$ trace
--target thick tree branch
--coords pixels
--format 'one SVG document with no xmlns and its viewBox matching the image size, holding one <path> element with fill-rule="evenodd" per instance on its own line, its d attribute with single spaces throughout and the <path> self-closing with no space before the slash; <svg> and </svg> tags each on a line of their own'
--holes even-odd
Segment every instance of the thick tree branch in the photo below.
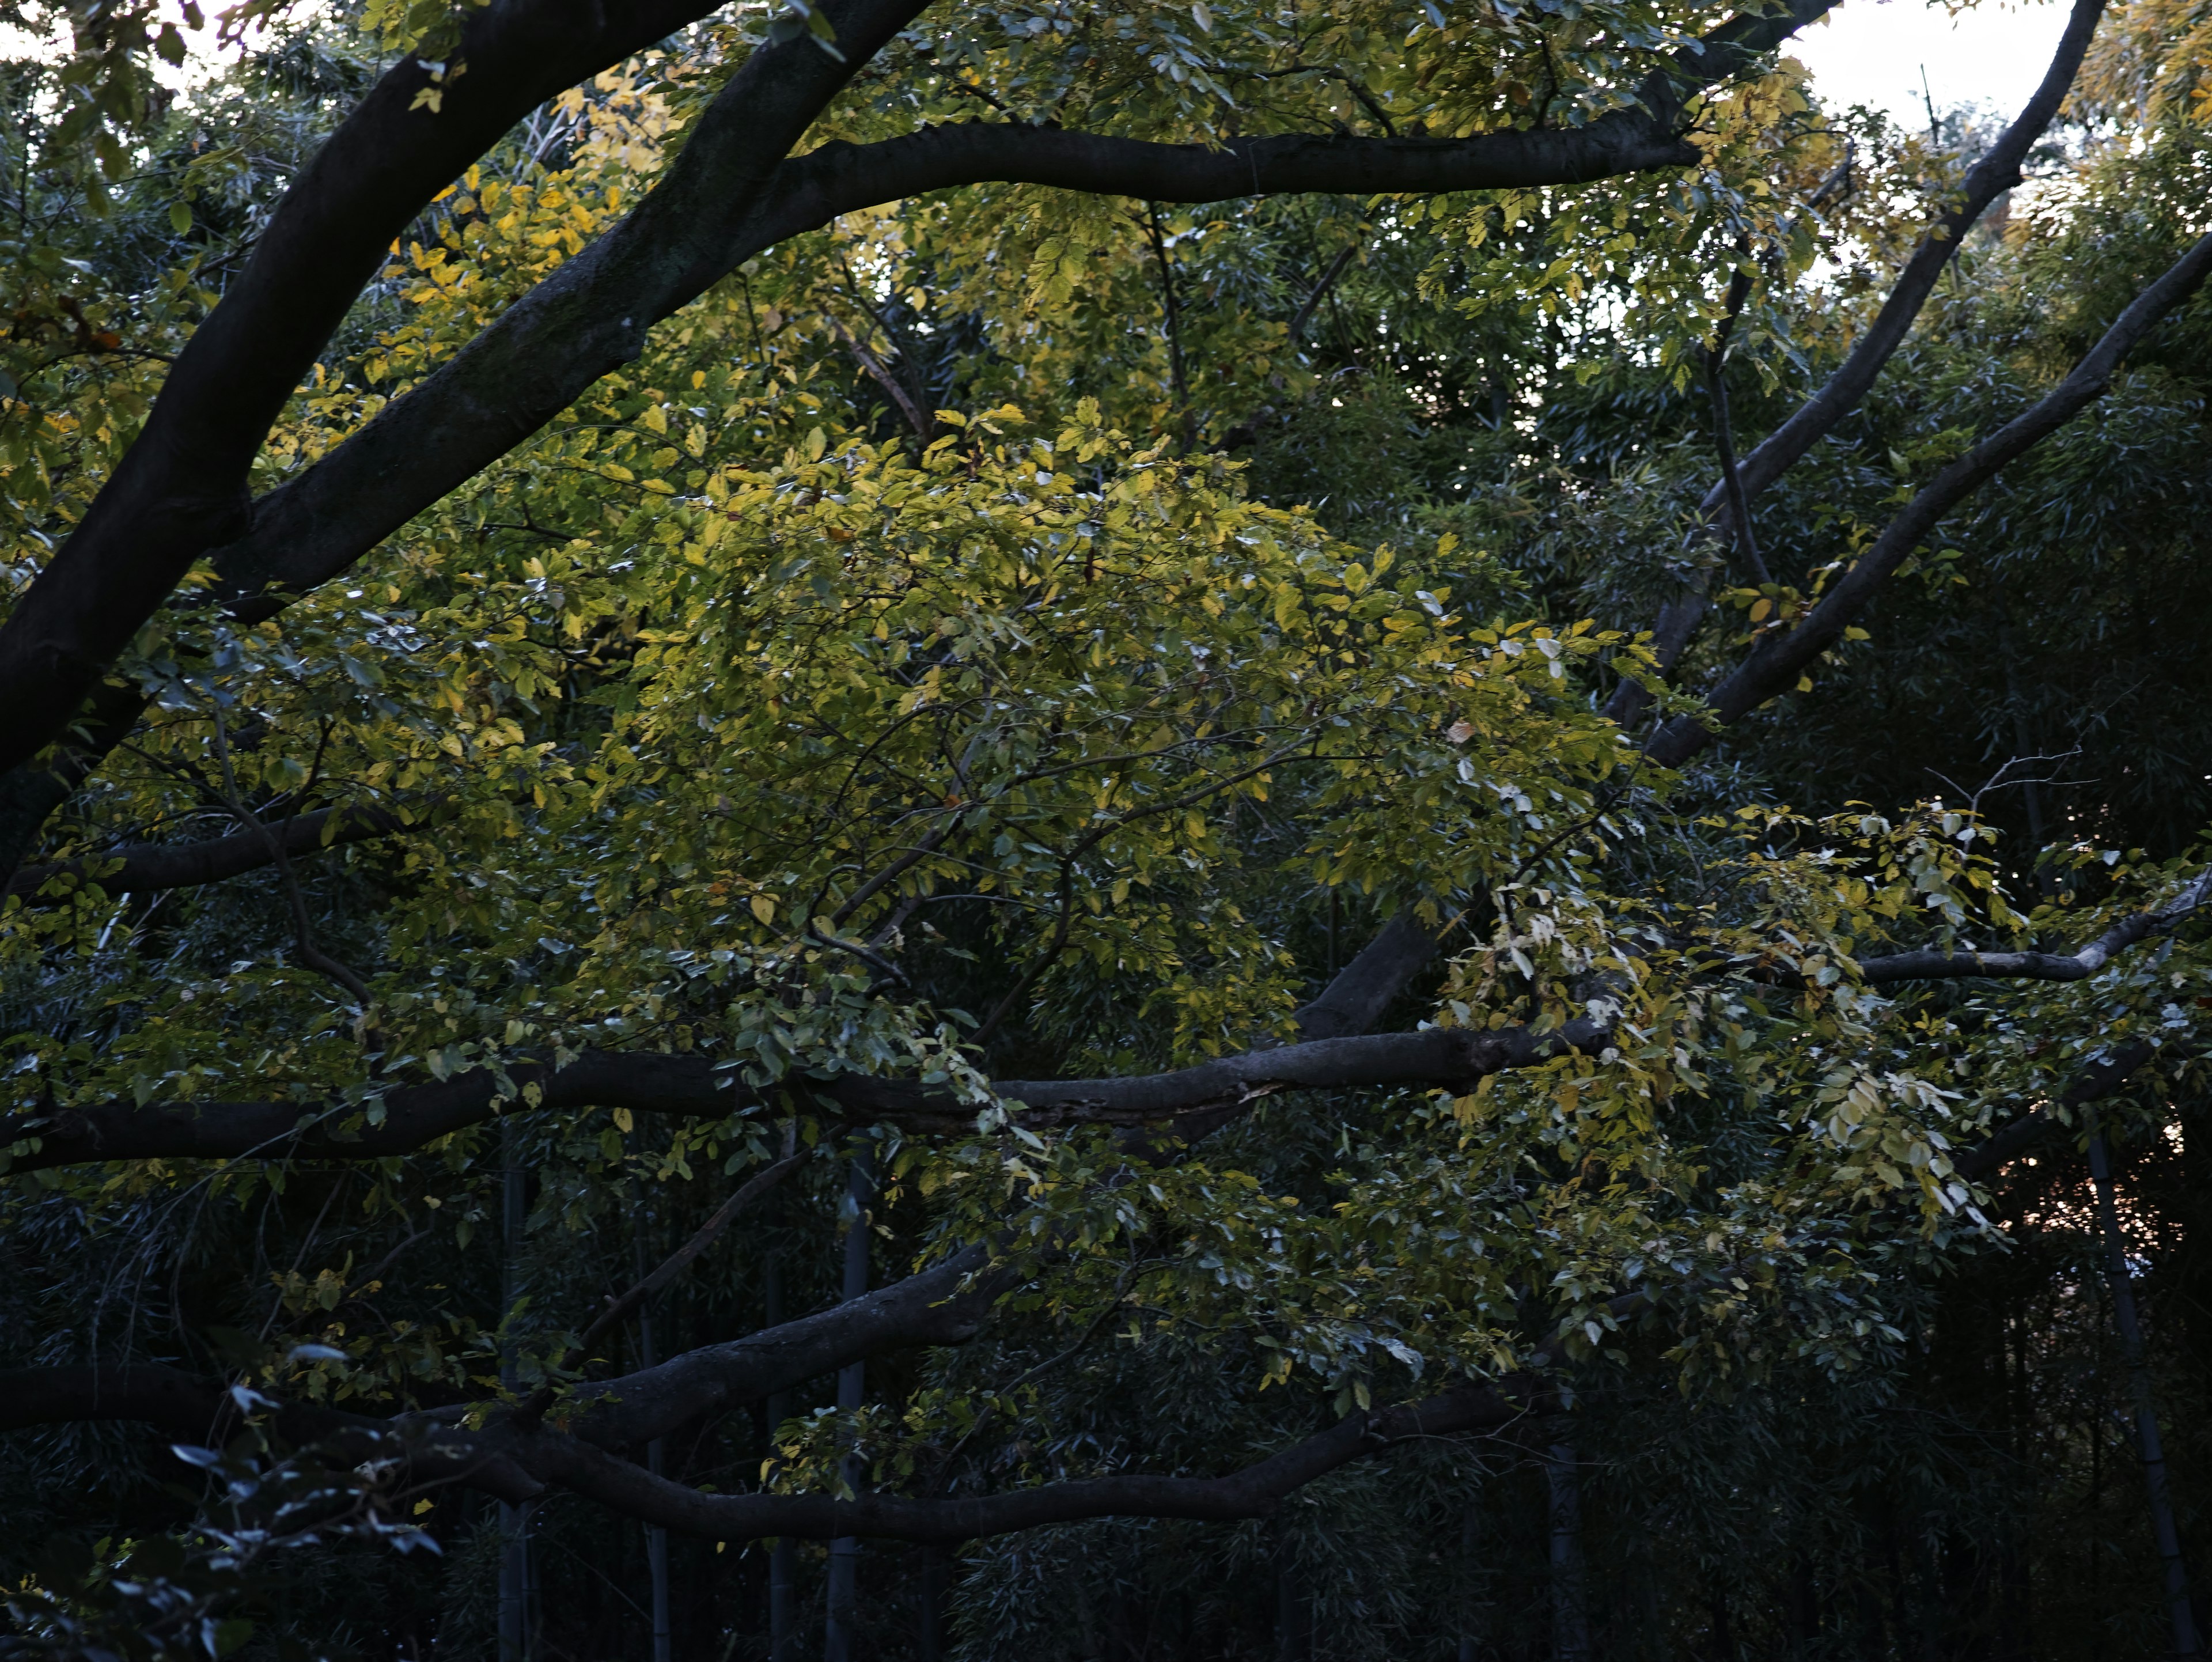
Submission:
<svg viewBox="0 0 2212 1662">
<path fill-rule="evenodd" d="M 1498 1428 L 1526 1415 L 1533 1405 L 1501 1390 L 1469 1385 L 1414 1403 L 1358 1414 L 1242 1470 L 1211 1478 L 1136 1475 L 1057 1482 L 994 1495 L 920 1500 L 874 1492 L 842 1501 L 828 1495 L 707 1495 L 649 1474 L 643 1468 L 577 1441 L 518 1446 L 518 1460 L 556 1482 L 616 1510 L 667 1528 L 708 1538 L 744 1539 L 772 1535 L 817 1538 L 861 1536 L 945 1543 L 1099 1516 L 1135 1516 L 1219 1521 L 1265 1516 L 1296 1489 L 1345 1464 L 1411 1440 Z"/>
<path fill-rule="evenodd" d="M 2158 322 L 2194 295 L 2212 271 L 2212 234 L 2207 234 L 2140 295 L 2052 392 L 1944 469 L 1905 506 L 1806 618 L 1790 629 L 1769 631 L 1707 700 L 1711 714 L 1723 728 L 1792 687 L 1843 635 L 1881 587 L 1948 512 L 2007 465 L 2065 424 L 2106 391 L 2125 356 Z M 1701 716 L 1683 715 L 1665 723 L 1646 746 L 1647 756 L 1662 766 L 1677 767 L 1708 746 L 1718 734 Z"/>
<path fill-rule="evenodd" d="M 1296 1012 L 1293 1018 L 1301 1034 L 1311 1041 L 1365 1033 L 1373 1027 L 1409 980 L 1437 956 L 1442 933 L 1425 923 L 1413 907 L 1398 912 L 1336 976 L 1316 998 Z M 1455 916 L 1447 921 L 1446 928 L 1458 921 Z"/>
<path fill-rule="evenodd" d="M 1679 130 L 1688 96 L 1734 75 L 1828 9 L 1834 0 L 1796 0 L 1771 16 L 1741 16 L 1676 55 L 1647 80 L 1642 102 L 1576 129 L 1498 131 L 1458 141 L 1294 134 L 1233 139 L 1215 149 L 1000 122 L 951 123 L 868 145 L 835 142 L 783 161 L 802 131 L 763 120 L 743 75 L 718 100 L 662 183 L 627 221 L 555 274 L 412 392 L 386 407 L 368 426 L 257 505 L 253 532 L 216 557 L 234 611 L 249 620 L 271 615 L 292 595 L 326 581 L 413 516 L 526 437 L 639 347 L 643 332 L 754 254 L 849 212 L 945 188 L 986 182 L 1026 183 L 1180 204 L 1293 192 L 1431 192 L 1585 180 L 1695 161 Z M 878 50 L 878 31 L 840 21 L 840 44 L 857 58 Z"/>
<path fill-rule="evenodd" d="M 1677 52 L 1646 79 L 1640 103 L 1575 130 L 1497 133 L 1464 141 L 1358 140 L 1285 136 L 1207 149 L 998 124 L 934 128 L 880 145 L 830 144 L 793 162 L 784 160 L 830 100 L 928 0 L 835 0 L 829 11 L 844 58 L 836 63 L 806 40 L 758 50 L 708 109 L 665 177 L 637 210 L 307 472 L 250 506 L 241 494 L 246 469 L 276 412 L 396 236 L 435 193 L 536 102 L 709 9 L 683 0 L 622 9 L 612 24 L 575 0 L 507 0 L 469 16 L 463 52 L 471 73 L 445 92 L 443 113 L 410 108 L 428 73 L 411 59 L 380 83 L 289 192 L 247 271 L 180 358 L 143 433 L 74 536 L 0 631 L 0 700 L 16 718 L 0 739 L 0 770 L 17 770 L 61 729 L 104 668 L 200 555 L 213 547 L 222 595 L 241 620 L 258 620 L 347 567 L 410 519 L 535 432 L 599 377 L 639 354 L 645 332 L 754 253 L 850 210 L 963 183 L 1030 180 L 1178 202 L 1284 191 L 1430 190 L 1583 180 L 1695 161 L 1678 133 L 1686 100 L 1743 70 L 1834 3 L 1793 0 L 1770 15 L 1742 15 Z M 0 821 L 9 870 L 58 799 L 38 782 L 11 794 L 0 771 Z"/>
<path fill-rule="evenodd" d="M 368 1125 L 362 1104 L 131 1102 L 124 1100 L 0 1117 L 0 1145 L 15 1145 L 10 1170 L 24 1171 L 94 1160 L 154 1158 L 304 1158 L 362 1160 L 401 1154 L 515 1108 L 532 1087 L 538 1108 L 625 1108 L 634 1112 L 717 1117 L 758 1098 L 708 1056 L 584 1051 L 564 1067 L 516 1062 L 501 1075 L 481 1068 L 431 1084 L 386 1090 L 382 1123 Z M 1261 1049 L 1152 1076 L 994 1081 L 994 1090 L 1024 1124 L 1169 1127 L 1188 1133 L 1259 1098 L 1285 1090 L 1469 1085 L 1489 1075 L 1534 1066 L 1568 1052 L 1597 1052 L 1611 1040 L 1608 1024 L 1583 1016 L 1556 1028 L 1434 1029 L 1360 1035 L 1436 948 L 1435 935 L 1410 912 L 1401 913 L 1297 1019 L 1303 1032 L 1347 1034 Z M 1871 983 L 1973 977 L 2069 981 L 2088 978 L 2127 948 L 2173 927 L 2203 904 L 2212 882 L 2208 872 L 2160 908 L 2123 920 L 2073 954 L 1912 953 L 1863 960 L 1860 977 Z M 945 1092 L 895 1080 L 853 1075 L 824 1081 L 796 1079 L 781 1088 L 855 1121 L 901 1123 L 918 1130 L 960 1130 L 974 1125 L 974 1110 Z"/>
<path fill-rule="evenodd" d="M 611 7 L 585 0 L 495 0 L 461 10 L 458 58 L 469 71 L 441 84 L 412 56 L 386 74 L 315 155 L 283 199 L 245 269 L 176 359 L 143 429 L 74 532 L 0 627 L 0 704 L 10 715 L 0 739 L 0 770 L 20 766 L 61 734 L 106 668 L 204 551 L 237 537 L 250 525 L 246 473 L 271 424 L 395 240 L 440 192 L 537 104 L 714 9 L 698 0 L 651 0 Z M 434 109 L 416 96 L 434 88 L 440 94 Z"/>
<path fill-rule="evenodd" d="M 612 1452 L 830 1367 L 855 1344 L 957 1343 L 971 1336 L 992 1294 L 976 1291 L 939 1301 L 926 1322 L 870 1320 L 853 1305 L 904 1306 L 909 1317 L 923 1299 L 957 1282 L 957 1261 L 862 1300 L 592 1390 L 623 1397 L 618 1411 L 599 1400 L 588 1415 L 559 1428 L 503 1422 L 471 1434 L 418 1415 L 380 1422 L 315 1409 L 295 1429 L 349 1439 L 380 1430 L 382 1453 L 413 1452 L 413 1478 L 464 1482 L 518 1499 L 556 1483 L 635 1519 L 708 1538 L 744 1539 L 777 1534 L 820 1539 L 854 1534 L 919 1541 L 952 1542 L 1085 1518 L 1116 1515 L 1222 1520 L 1264 1515 L 1292 1492 L 1340 1466 L 1410 1440 L 1498 1428 L 1547 1404 L 1540 1373 L 1522 1373 L 1495 1386 L 1466 1383 L 1423 1400 L 1358 1413 L 1241 1470 L 1213 1477 L 1128 1476 L 1059 1482 L 992 1496 L 917 1500 L 876 1493 L 846 1501 L 825 1495 L 707 1495 L 656 1476 Z M 26 1369 L 0 1374 L 0 1429 L 98 1418 L 145 1420 L 179 1437 L 204 1442 L 229 1401 L 220 1385 L 160 1367 L 110 1371 L 131 1377 L 88 1398 L 82 1393 L 94 1369 Z M 822 1344 L 836 1318 L 859 1314 L 872 1331 L 843 1333 L 843 1345 Z M 1539 1368 L 1557 1359 L 1547 1345 L 1534 1357 Z M 749 1350 L 763 1366 L 747 1367 L 738 1355 Z"/>
<path fill-rule="evenodd" d="M 9 1170 L 24 1171 L 85 1161 L 150 1158 L 372 1159 L 404 1153 L 522 1105 L 524 1093 L 536 1087 L 535 1106 L 550 1109 L 625 1108 L 634 1112 L 721 1117 L 758 1098 L 708 1056 L 585 1051 L 564 1067 L 516 1062 L 502 1075 L 480 1068 L 431 1084 L 386 1090 L 382 1123 L 368 1124 L 363 1105 L 271 1102 L 117 1102 L 0 1117 L 0 1146 L 17 1146 Z M 1114 1079 L 996 1081 L 995 1088 L 1024 1124 L 1161 1125 L 1286 1089 L 1463 1084 L 1576 1050 L 1601 1047 L 1607 1030 L 1584 1018 L 1553 1031 L 1441 1029 L 1338 1038 L 1258 1050 L 1157 1075 Z M 828 1081 L 795 1080 L 782 1087 L 850 1118 L 941 1130 L 973 1128 L 975 1111 L 946 1093 L 902 1081 L 854 1075 Z"/>
<path fill-rule="evenodd" d="M 271 824 L 266 834 L 249 831 L 189 844 L 127 844 L 107 853 L 18 868 L 0 895 L 22 895 L 31 904 L 66 900 L 88 883 L 96 883 L 107 894 L 151 892 L 216 882 L 268 866 L 274 861 L 268 837 L 276 837 L 289 857 L 309 855 L 325 849 L 396 835 L 422 826 L 423 819 L 405 818 L 399 811 L 375 807 L 343 807 L 307 813 Z M 53 895 L 40 894 L 50 882 L 58 885 Z"/>
<path fill-rule="evenodd" d="M 2016 119 L 1968 173 L 1954 203 L 1943 211 L 1907 261 L 1876 317 L 1828 381 L 1739 463 L 1733 478 L 1744 505 L 1778 479 L 1859 404 L 1907 335 L 1967 232 L 1999 195 L 2020 184 L 2025 159 L 2056 116 L 2076 75 L 2103 11 L 2106 0 L 2077 0 L 2042 82 Z M 1662 609 L 1654 626 L 1652 648 L 1663 669 L 1676 664 L 1708 609 L 1703 578 L 1693 576 Z M 1708 490 L 1699 509 L 1723 545 L 1735 537 L 1732 482 L 1726 475 Z M 1632 723 L 1650 703 L 1650 696 L 1635 682 L 1624 680 L 1607 704 L 1607 714 L 1625 726 Z"/>
</svg>

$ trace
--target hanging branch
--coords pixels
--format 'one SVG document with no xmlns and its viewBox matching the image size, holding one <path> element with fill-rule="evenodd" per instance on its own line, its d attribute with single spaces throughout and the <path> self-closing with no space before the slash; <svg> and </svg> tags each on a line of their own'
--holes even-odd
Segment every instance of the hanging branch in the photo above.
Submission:
<svg viewBox="0 0 2212 1662">
<path fill-rule="evenodd" d="M 1702 350 L 1704 375 L 1712 415 L 1716 447 L 1728 498 L 1734 543 L 1753 581 L 1763 587 L 1773 581 L 1758 548 L 1735 454 L 1723 368 L 1727 344 L 1750 292 L 1751 278 L 1747 268 L 1740 263 L 1731 277 L 1723 318 L 1716 331 L 1712 344 Z M 1748 259 L 1748 245 L 1739 244 L 1739 253 Z"/>
<path fill-rule="evenodd" d="M 1180 312 L 1170 267 L 1155 204 L 1148 199 L 1145 204 L 1148 239 L 1158 271 L 1164 297 L 1164 320 L 1169 344 L 1172 393 L 1182 420 L 1184 449 L 1188 449 L 1191 441 L 1191 410 L 1180 328 Z"/>
</svg>

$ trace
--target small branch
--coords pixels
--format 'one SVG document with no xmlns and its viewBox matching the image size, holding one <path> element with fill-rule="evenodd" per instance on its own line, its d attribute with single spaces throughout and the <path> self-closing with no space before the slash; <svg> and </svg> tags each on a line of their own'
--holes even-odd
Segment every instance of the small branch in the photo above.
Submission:
<svg viewBox="0 0 2212 1662">
<path fill-rule="evenodd" d="M 2121 920 L 2071 954 L 2032 952 L 1994 953 L 1916 951 L 1858 960 L 1858 980 L 1869 985 L 1906 981 L 1979 978 L 2069 982 L 2086 980 L 2102 971 L 2119 954 L 2148 938 L 2170 931 L 2197 910 L 2212 891 L 2212 869 L 2209 869 L 2164 905 Z M 1753 978 L 1802 990 L 1808 983 L 1797 971 L 1753 969 Z"/>
<path fill-rule="evenodd" d="M 993 1393 L 993 1398 L 945 1456 L 929 1492 L 933 1496 L 941 1494 L 965 1448 L 992 1422 L 999 1400 L 1010 1396 L 1058 1368 L 1085 1349 L 1124 1306 L 1128 1282 L 1140 1265 L 1130 1265 L 1117 1280 L 1113 1296 L 1073 1342 L 1064 1350 L 1028 1369 L 1003 1389 Z"/>
<path fill-rule="evenodd" d="M 1397 136 L 1395 127 L 1381 105 L 1370 90 L 1354 76 L 1339 68 L 1329 71 L 1331 77 L 1340 82 L 1360 104 L 1382 129 L 1386 137 L 1395 139 Z"/>
<path fill-rule="evenodd" d="M 405 820 L 398 812 L 384 808 L 343 807 L 288 817 L 273 831 L 264 825 L 227 837 L 188 844 L 130 843 L 108 852 L 19 868 L 0 893 L 24 896 L 28 904 L 48 904 L 38 893 L 49 882 L 59 877 L 97 884 L 107 893 L 146 893 L 217 882 L 273 863 L 272 835 L 288 855 L 303 855 L 416 830 L 424 822 Z"/>
<path fill-rule="evenodd" d="M 1338 279 L 1359 251 L 1360 245 L 1356 242 L 1338 252 L 1292 317 L 1288 326 L 1288 338 L 1293 344 L 1300 343 L 1316 310 L 1331 291 Z"/>
<path fill-rule="evenodd" d="M 806 1156 L 796 1151 L 796 1128 L 787 1127 L 781 1157 L 756 1173 L 735 1190 L 688 1241 L 642 1280 L 608 1304 L 580 1338 L 576 1354 L 587 1359 L 593 1345 L 641 1304 L 678 1277 L 718 1239 L 733 1220 L 801 1164 Z"/>
<path fill-rule="evenodd" d="M 1180 308 L 1155 203 L 1148 199 L 1145 204 L 1146 232 L 1158 269 L 1164 297 L 1164 319 L 1169 345 L 1172 391 L 1183 429 L 1183 447 L 1188 449 L 1191 438 L 1191 413 L 1180 325 Z"/>
<path fill-rule="evenodd" d="M 833 314 L 824 313 L 836 336 L 858 364 L 883 389 L 920 438 L 926 441 L 931 436 L 931 425 L 903 385 L 871 350 L 850 332 L 842 320 Z"/>
<path fill-rule="evenodd" d="M 246 806 L 239 792 L 220 703 L 210 688 L 214 733 L 226 804 L 248 831 L 264 840 L 293 919 L 296 950 L 303 964 L 338 984 L 356 999 L 366 1021 L 373 1006 L 373 997 L 365 982 L 349 967 L 321 950 L 315 943 L 305 899 L 292 871 L 284 840 L 276 835 Z"/>
<path fill-rule="evenodd" d="M 1753 581 L 1761 587 L 1772 583 L 1772 577 L 1757 547 L 1747 497 L 1735 454 L 1724 371 L 1727 342 L 1750 292 L 1751 280 L 1747 268 L 1740 263 L 1731 279 L 1724 318 L 1716 332 L 1714 344 L 1702 351 L 1705 382 L 1713 420 L 1715 441 L 1727 495 L 1735 546 Z"/>
<path fill-rule="evenodd" d="M 2008 465 L 2066 424 L 2105 393 L 2130 351 L 2163 319 L 2193 295 L 2212 271 L 2212 234 L 2199 240 L 2132 302 L 2098 342 L 2051 393 L 1945 467 L 1899 511 L 1868 549 L 1794 628 L 1766 633 L 1709 697 L 1710 715 L 1681 715 L 1662 725 L 1645 748 L 1655 762 L 1677 767 L 1712 743 L 1718 732 L 1792 686 L 1843 636 L 1845 629 L 1947 514 Z"/>
</svg>

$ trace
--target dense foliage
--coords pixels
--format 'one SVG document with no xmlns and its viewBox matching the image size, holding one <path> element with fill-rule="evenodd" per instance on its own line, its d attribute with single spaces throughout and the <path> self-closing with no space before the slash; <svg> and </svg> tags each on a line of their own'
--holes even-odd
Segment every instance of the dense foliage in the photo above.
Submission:
<svg viewBox="0 0 2212 1662">
<path fill-rule="evenodd" d="M 1752 714 L 1707 715 L 1703 695 L 1814 621 L 1977 444 L 2052 397 L 2206 226 L 2203 9 L 2142 0 L 2105 16 L 2062 118 L 2027 132 L 2030 181 L 1962 235 L 1942 227 L 2014 113 L 1954 111 L 1924 133 L 1818 103 L 1795 61 L 1767 53 L 1690 100 L 1692 163 L 1498 188 L 1289 189 L 1194 204 L 1000 177 L 841 210 L 741 251 L 541 425 L 504 347 L 681 180 L 748 65 L 855 41 L 828 8 L 708 17 L 547 100 L 412 217 L 257 448 L 254 528 L 212 541 L 0 810 L 16 865 L 1 918 L 2 1584 L 23 1656 L 800 1656 L 923 1657 L 2092 1657 L 2172 1648 L 2166 1580 L 2125 1414 L 2147 1386 L 2163 1409 L 2184 1556 L 2207 1539 L 2212 1264 L 2200 1235 L 2208 812 L 2206 303 L 2183 287 L 2094 403 L 1980 484 Z M 146 60 L 184 56 L 150 10 L 15 11 L 64 45 L 8 64 L 0 471 L 18 618 L 141 441 L 153 404 L 344 113 L 411 64 L 425 121 L 469 64 L 442 8 L 375 4 L 295 17 L 246 6 L 197 85 L 161 92 Z M 978 124 L 1222 146 L 1261 133 L 1568 134 L 1632 111 L 1653 64 L 1725 16 L 1692 5 L 1155 7 L 924 16 L 893 33 L 810 131 L 823 153 Z M 508 375 L 446 433 L 497 441 L 313 584 L 240 548 L 481 362 Z M 1851 365 L 1927 247 L 1948 266 L 1870 392 L 1741 508 L 1713 482 Z M 2123 1344 L 2083 1145 L 2110 1141 L 2148 1360 Z M 1693 594 L 1703 629 L 1652 632 Z"/>
</svg>

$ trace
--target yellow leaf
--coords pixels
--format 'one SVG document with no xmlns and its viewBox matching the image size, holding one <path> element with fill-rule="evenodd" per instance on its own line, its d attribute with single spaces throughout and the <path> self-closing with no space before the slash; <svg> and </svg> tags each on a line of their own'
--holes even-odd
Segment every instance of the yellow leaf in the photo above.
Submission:
<svg viewBox="0 0 2212 1662">
<path fill-rule="evenodd" d="M 617 1107 L 612 1111 L 612 1117 L 617 1129 L 626 1135 L 634 1130 L 634 1116 L 628 1108 Z"/>
<path fill-rule="evenodd" d="M 771 897 L 762 893 L 756 893 L 750 898 L 750 907 L 757 919 L 763 924 L 773 924 L 777 904 Z"/>
</svg>

